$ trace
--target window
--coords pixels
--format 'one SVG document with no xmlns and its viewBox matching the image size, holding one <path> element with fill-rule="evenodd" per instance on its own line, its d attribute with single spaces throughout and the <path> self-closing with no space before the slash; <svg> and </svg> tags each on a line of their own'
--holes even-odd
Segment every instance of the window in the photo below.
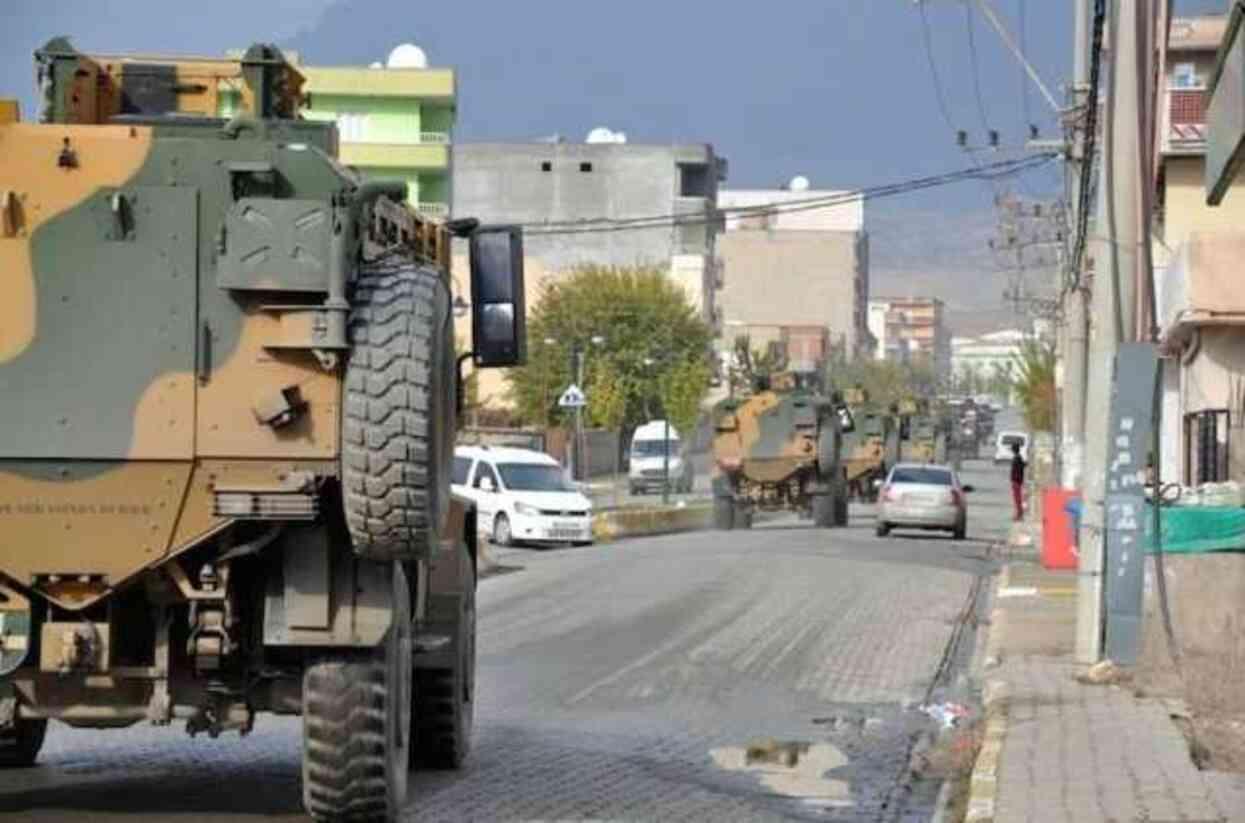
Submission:
<svg viewBox="0 0 1245 823">
<path fill-rule="evenodd" d="M 679 164 L 678 168 L 679 174 L 679 196 L 684 197 L 695 197 L 706 198 L 710 196 L 712 187 L 709 166 L 705 164 Z"/>
<path fill-rule="evenodd" d="M 552 161 L 543 161 L 541 164 L 541 172 L 552 172 Z"/>
<path fill-rule="evenodd" d="M 898 467 L 893 470 L 890 480 L 891 483 L 906 483 L 948 486 L 952 485 L 952 474 L 943 470 L 919 467 Z"/>
<path fill-rule="evenodd" d="M 498 469 L 505 481 L 507 490 L 520 491 L 541 491 L 554 492 L 573 491 L 574 487 L 568 482 L 563 469 L 559 465 L 527 463 L 498 464 Z"/>
<path fill-rule="evenodd" d="M 579 165 L 580 172 L 593 172 L 593 166 L 591 162 L 581 162 Z"/>
<path fill-rule="evenodd" d="M 462 457 L 455 457 L 453 462 L 451 483 L 455 485 L 466 485 L 472 461 L 470 458 Z"/>
<path fill-rule="evenodd" d="M 476 473 L 473 487 L 477 489 L 481 489 L 485 478 L 491 479 L 492 487 L 495 491 L 500 488 L 496 474 L 487 462 L 479 461 L 477 465 Z"/>
<path fill-rule="evenodd" d="M 1202 79 L 1198 76 L 1195 63 L 1189 62 L 1185 62 L 1175 64 L 1172 75 L 1172 86 L 1175 88 L 1190 88 L 1202 85 Z"/>
<path fill-rule="evenodd" d="M 366 137 L 368 115 L 361 113 L 341 112 L 337 115 L 336 122 L 340 139 L 345 142 L 363 142 Z"/>
<path fill-rule="evenodd" d="M 1186 414 L 1184 419 L 1185 457 L 1185 485 L 1194 485 L 1210 482 L 1221 482 L 1228 479 L 1228 460 L 1230 445 L 1231 416 L 1227 409 L 1209 409 Z"/>
</svg>

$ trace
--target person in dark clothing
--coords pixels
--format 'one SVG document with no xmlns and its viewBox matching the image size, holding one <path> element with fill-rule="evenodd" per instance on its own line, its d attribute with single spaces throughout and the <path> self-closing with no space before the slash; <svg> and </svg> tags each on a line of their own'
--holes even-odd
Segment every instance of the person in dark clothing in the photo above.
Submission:
<svg viewBox="0 0 1245 823">
<path fill-rule="evenodd" d="M 1012 443 L 1012 449 L 1013 455 L 1011 463 L 1010 476 L 1013 502 L 1014 506 L 1014 520 L 1018 522 L 1023 519 L 1024 513 L 1023 491 L 1025 474 L 1027 464 L 1021 455 L 1021 447 L 1019 443 Z"/>
</svg>

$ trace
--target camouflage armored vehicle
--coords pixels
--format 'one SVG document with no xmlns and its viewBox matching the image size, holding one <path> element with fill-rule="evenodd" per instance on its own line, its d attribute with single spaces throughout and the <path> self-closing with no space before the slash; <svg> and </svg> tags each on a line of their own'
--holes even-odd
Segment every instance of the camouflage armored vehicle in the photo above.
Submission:
<svg viewBox="0 0 1245 823">
<path fill-rule="evenodd" d="M 297 119 L 302 78 L 274 47 L 256 46 L 237 61 L 87 56 L 59 38 L 36 54 L 45 107 L 38 122 L 22 122 L 14 104 L 0 106 L 0 525 L 0 766 L 21 767 L 35 762 L 51 717 L 77 729 L 184 722 L 189 733 L 249 732 L 258 712 L 304 715 L 303 797 L 315 819 L 392 820 L 403 803 L 410 766 L 457 767 L 470 748 L 475 679 L 475 511 L 449 491 L 460 368 L 468 357 L 479 367 L 517 364 L 524 358 L 521 237 L 517 230 L 424 222 L 407 204 L 405 183 L 364 182 L 337 162 L 335 127 Z M 455 357 L 448 229 L 470 238 L 474 352 Z"/>
<path fill-rule="evenodd" d="M 823 394 L 813 375 L 784 372 L 756 380 L 753 393 L 748 398 L 723 400 L 714 410 L 713 477 L 715 526 L 720 529 L 750 528 L 754 511 L 793 510 L 812 518 L 818 527 L 846 526 L 848 517 L 845 477 L 840 459 L 843 430 L 852 428 L 846 407 Z"/>
<path fill-rule="evenodd" d="M 948 444 L 949 432 L 946 417 L 936 413 L 927 400 L 920 398 L 907 398 L 899 404 L 900 424 L 900 450 L 899 459 L 906 462 L 945 464 L 949 455 Z"/>
<path fill-rule="evenodd" d="M 844 437 L 843 460 L 845 465 L 850 499 L 870 501 L 876 500 L 880 482 L 884 480 L 890 468 L 899 460 L 900 434 L 895 410 L 888 410 L 870 401 L 867 390 L 858 386 L 845 392 L 845 400 L 855 422 L 854 430 Z"/>
</svg>

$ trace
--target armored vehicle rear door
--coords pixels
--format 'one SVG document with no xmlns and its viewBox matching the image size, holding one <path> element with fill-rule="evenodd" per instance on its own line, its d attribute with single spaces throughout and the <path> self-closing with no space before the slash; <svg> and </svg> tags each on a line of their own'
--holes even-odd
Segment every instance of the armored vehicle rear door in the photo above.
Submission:
<svg viewBox="0 0 1245 823">
<path fill-rule="evenodd" d="M 192 187 L 132 186 L 100 187 L 62 212 L 42 215 L 29 237 L 0 238 L 0 243 L 29 243 L 29 265 L 4 276 L 29 279 L 12 293 L 3 283 L 0 293 L 24 295 L 0 311 L 0 319 L 11 313 L 24 314 L 34 327 L 27 343 L 0 358 L 0 394 L 5 412 L 0 418 L 0 459 L 189 460 L 194 456 L 196 368 L 197 192 Z M 26 206 L 31 215 L 39 213 L 39 193 L 34 189 Z"/>
</svg>

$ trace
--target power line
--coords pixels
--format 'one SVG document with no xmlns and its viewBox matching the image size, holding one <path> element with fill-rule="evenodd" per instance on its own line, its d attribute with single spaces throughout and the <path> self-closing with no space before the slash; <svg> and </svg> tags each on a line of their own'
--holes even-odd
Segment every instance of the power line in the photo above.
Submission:
<svg viewBox="0 0 1245 823">
<path fill-rule="evenodd" d="M 981 88 L 979 67 L 974 30 L 973 9 L 969 3 L 964 3 L 967 38 L 971 62 L 973 83 L 976 103 L 983 129 L 989 136 L 991 129 L 985 108 Z"/>
<path fill-rule="evenodd" d="M 859 201 L 887 198 L 973 179 L 997 180 L 1052 161 L 1059 156 L 1054 152 L 1029 157 L 996 162 L 937 175 L 816 197 L 715 210 L 714 214 L 667 214 L 630 218 L 595 218 L 572 221 L 553 221 L 521 225 L 524 231 L 533 235 L 565 235 L 663 228 L 671 226 L 702 225 L 720 220 L 724 215 L 761 216 L 816 210 Z"/>
<path fill-rule="evenodd" d="M 957 129 L 950 115 L 944 90 L 937 67 L 933 52 L 931 31 L 925 9 L 925 3 L 918 0 L 918 5 L 922 29 L 924 46 L 930 70 L 930 75 L 941 114 L 949 129 L 954 133 Z"/>
<path fill-rule="evenodd" d="M 1099 92 L 1102 57 L 1103 36 L 1106 13 L 1106 0 L 1095 0 L 1092 38 L 1089 89 L 1085 112 L 1085 132 L 1084 149 L 1080 171 L 1076 235 L 1071 262 L 1072 282 L 1070 287 L 1074 289 L 1080 286 L 1082 268 L 1088 237 L 1089 214 L 1093 199 L 1093 177 L 1099 103 Z"/>
</svg>

